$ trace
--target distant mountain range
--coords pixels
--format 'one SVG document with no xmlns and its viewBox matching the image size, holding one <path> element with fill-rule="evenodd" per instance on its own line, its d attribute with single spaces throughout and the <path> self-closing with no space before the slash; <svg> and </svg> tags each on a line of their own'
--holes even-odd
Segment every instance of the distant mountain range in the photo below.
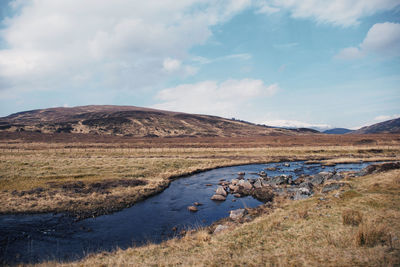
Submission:
<svg viewBox="0 0 400 267">
<path fill-rule="evenodd" d="M 183 113 L 131 106 L 92 105 L 94 106 L 64 107 L 34 110 L 16 113 L 0 119 L 0 131 L 17 132 L 24 131 L 46 133 L 73 133 L 128 136 L 141 137 L 204 137 L 208 136 L 213 137 L 235 137 L 279 135 L 296 135 L 311 134 L 315 132 L 308 129 L 283 129 L 253 124 L 248 122 L 214 116 Z"/>
<path fill-rule="evenodd" d="M 392 133 L 400 133 L 400 118 L 396 118 L 398 119 L 394 119 L 378 123 L 368 126 L 363 127 L 357 130 L 352 130 L 344 128 L 336 128 L 323 131 L 323 133 L 328 134 L 371 134 Z"/>
<path fill-rule="evenodd" d="M 345 134 L 353 132 L 354 131 L 349 129 L 343 128 L 335 128 L 331 129 L 323 131 L 323 133 L 328 134 Z"/>
<path fill-rule="evenodd" d="M 244 121 L 219 117 L 215 116 L 183 113 L 131 106 L 95 105 L 89 106 L 63 107 L 24 111 L 0 118 L 0 131 L 17 132 L 62 133 L 72 133 L 127 136 L 140 137 L 246 137 L 251 136 L 300 135 L 321 134 L 319 131 L 307 128 L 287 129 L 255 124 Z M 325 134 L 357 134 L 380 133 L 400 133 L 400 118 L 379 123 L 353 131 L 343 128 L 337 128 L 324 131 Z"/>
</svg>

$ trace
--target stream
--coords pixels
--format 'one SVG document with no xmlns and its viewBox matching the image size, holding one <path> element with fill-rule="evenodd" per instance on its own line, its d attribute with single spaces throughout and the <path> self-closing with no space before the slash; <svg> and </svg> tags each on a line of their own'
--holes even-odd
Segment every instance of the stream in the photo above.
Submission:
<svg viewBox="0 0 400 267">
<path fill-rule="evenodd" d="M 79 259 L 90 253 L 102 251 L 111 251 L 118 247 L 126 248 L 145 244 L 149 242 L 157 243 L 176 236 L 181 230 L 211 225 L 215 221 L 228 216 L 230 210 L 248 207 L 255 207 L 263 203 L 249 196 L 240 198 L 233 202 L 234 198 L 230 193 L 225 201 L 219 202 L 210 200 L 216 189 L 220 179 L 230 180 L 237 177 L 238 172 L 246 172 L 245 178 L 257 178 L 260 171 L 264 171 L 270 176 L 285 174 L 290 175 L 295 179 L 302 174 L 313 175 L 323 171 L 357 171 L 373 163 L 340 164 L 333 166 L 326 166 L 323 170 L 321 164 L 308 164 L 300 162 L 287 162 L 291 167 L 284 167 L 285 162 L 277 163 L 255 164 L 221 168 L 203 172 L 173 181 L 167 189 L 160 193 L 121 211 L 111 214 L 77 221 L 73 218 L 62 214 L 6 215 L 0 215 L 0 264 L 36 263 L 49 260 L 64 261 L 70 261 Z M 193 213 L 186 209 L 195 202 L 199 202 L 203 205 L 198 206 L 198 212 Z M 277 167 L 276 171 L 265 170 L 269 167 Z"/>
</svg>

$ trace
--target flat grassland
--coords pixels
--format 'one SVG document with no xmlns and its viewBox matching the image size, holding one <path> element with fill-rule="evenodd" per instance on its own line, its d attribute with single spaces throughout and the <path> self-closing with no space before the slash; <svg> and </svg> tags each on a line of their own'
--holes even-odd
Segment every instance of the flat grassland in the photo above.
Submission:
<svg viewBox="0 0 400 267">
<path fill-rule="evenodd" d="M 325 135 L 291 137 L 229 138 L 120 139 L 87 137 L 79 142 L 68 135 L 61 135 L 40 139 L 23 136 L 0 139 L 0 213 L 18 213 L 62 211 L 83 217 L 99 215 L 121 209 L 162 190 L 174 179 L 183 175 L 216 167 L 252 163 L 301 160 L 317 161 L 327 165 L 342 162 L 400 160 L 400 135 L 329 136 Z M 199 229 L 186 234 L 183 238 L 169 240 L 157 245 L 151 244 L 141 247 L 94 254 L 78 262 L 66 263 L 47 262 L 41 265 L 88 266 L 191 266 L 355 266 L 395 266 L 400 264 L 400 170 L 385 172 L 345 180 L 350 186 L 344 191 L 321 194 L 317 193 L 310 199 L 295 201 L 276 199 L 273 204 L 262 206 L 257 218 L 250 222 L 236 225 L 218 234 L 211 234 L 212 228 Z"/>
<path fill-rule="evenodd" d="M 39 140 L 24 135 L 11 138 L 0 137 L 0 213 L 68 212 L 80 218 L 108 213 L 130 206 L 136 202 L 165 189 L 173 179 L 189 174 L 218 167 L 254 163 L 302 160 L 314 160 L 329 164 L 337 162 L 348 162 L 388 160 L 400 160 L 400 135 L 329 136 L 325 135 L 295 136 L 281 136 L 250 138 L 160 138 L 129 139 L 86 137 L 78 142 L 75 134 L 67 135 L 60 134 Z M 42 138 L 46 135 L 38 135 Z"/>
</svg>

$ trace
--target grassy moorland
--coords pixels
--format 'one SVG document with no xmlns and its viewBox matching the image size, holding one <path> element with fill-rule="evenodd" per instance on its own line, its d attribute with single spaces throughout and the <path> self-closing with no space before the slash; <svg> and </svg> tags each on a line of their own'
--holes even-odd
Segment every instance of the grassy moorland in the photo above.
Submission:
<svg viewBox="0 0 400 267">
<path fill-rule="evenodd" d="M 23 135 L 11 138 L 0 138 L 0 213 L 18 213 L 60 211 L 69 212 L 78 216 L 94 216 L 123 208 L 162 190 L 175 178 L 182 175 L 219 166 L 261 162 L 300 160 L 317 161 L 327 165 L 343 162 L 390 160 L 400 160 L 400 135 L 328 136 L 324 135 L 245 138 L 163 138 L 135 139 L 92 137 L 85 136 L 86 139 L 74 140 L 76 135 L 61 135 L 46 139 L 44 135 L 37 135 L 41 138 Z M 298 201 L 276 198 L 273 202 L 250 211 L 255 219 L 251 222 L 239 223 L 224 221 L 230 228 L 218 234 L 212 234 L 216 225 L 188 233 L 182 238 L 166 241 L 158 245 L 150 244 L 146 246 L 90 255 L 82 261 L 62 264 L 66 266 L 175 266 L 179 265 L 212 266 L 228 265 L 239 266 L 394 266 L 400 264 L 400 208 L 400 170 L 394 170 L 361 177 L 344 179 L 349 185 L 340 190 L 325 194 L 316 193 L 311 199 Z M 48 262 L 41 265 L 61 265 L 54 262 Z"/>
<path fill-rule="evenodd" d="M 67 212 L 81 217 L 94 216 L 118 210 L 165 189 L 173 178 L 214 167 L 263 162 L 303 160 L 317 160 L 329 164 L 340 162 L 387 160 L 398 160 L 400 156 L 400 139 L 397 135 L 351 136 L 320 136 L 276 137 L 264 137 L 248 139 L 240 138 L 193 138 L 118 139 L 104 139 L 99 143 L 96 137 L 80 142 L 67 138 L 75 135 L 60 135 L 48 142 L 18 138 L 0 138 L 0 213 Z"/>
</svg>

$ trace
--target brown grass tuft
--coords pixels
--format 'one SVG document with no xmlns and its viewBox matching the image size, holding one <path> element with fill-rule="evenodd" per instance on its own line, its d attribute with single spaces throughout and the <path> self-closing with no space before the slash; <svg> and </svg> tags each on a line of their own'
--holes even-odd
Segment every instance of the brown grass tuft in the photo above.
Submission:
<svg viewBox="0 0 400 267">
<path fill-rule="evenodd" d="M 347 190 L 349 191 L 345 191 L 341 196 L 341 199 L 345 200 L 349 200 L 357 197 L 361 197 L 362 195 L 362 194 L 354 190 Z"/>
<path fill-rule="evenodd" d="M 362 221 L 363 216 L 362 213 L 356 210 L 346 210 L 342 213 L 342 217 L 343 225 L 347 225 L 358 226 Z"/>
<path fill-rule="evenodd" d="M 298 213 L 298 217 L 301 219 L 308 219 L 309 215 L 307 210 L 305 209 L 301 210 L 299 210 Z"/>
<path fill-rule="evenodd" d="M 388 228 L 386 224 L 378 223 L 371 221 L 367 221 L 359 225 L 358 230 L 355 235 L 355 242 L 357 246 L 376 247 L 374 246 L 389 244 L 391 240 L 390 239 L 390 233 L 388 232 Z"/>
</svg>

